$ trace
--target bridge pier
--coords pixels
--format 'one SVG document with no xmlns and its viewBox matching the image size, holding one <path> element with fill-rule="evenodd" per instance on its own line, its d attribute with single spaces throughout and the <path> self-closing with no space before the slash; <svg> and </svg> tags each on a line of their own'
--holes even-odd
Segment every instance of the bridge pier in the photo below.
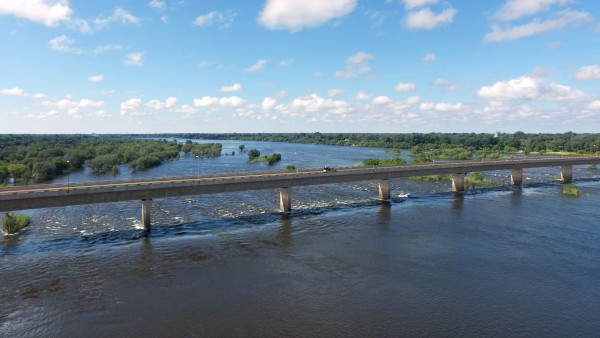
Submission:
<svg viewBox="0 0 600 338">
<path fill-rule="evenodd" d="M 452 191 L 455 192 L 463 192 L 464 190 L 464 182 L 465 174 L 461 173 L 456 173 L 458 174 L 452 174 Z"/>
<path fill-rule="evenodd" d="M 522 185 L 522 177 L 523 169 L 521 168 L 517 168 L 519 169 L 512 169 L 511 172 L 511 184 L 514 185 L 518 186 Z"/>
<path fill-rule="evenodd" d="M 287 187 L 281 187 L 280 189 L 279 187 L 280 199 L 280 210 L 283 212 L 287 212 L 291 211 L 291 192 L 289 188 Z"/>
<path fill-rule="evenodd" d="M 383 201 L 387 201 L 390 200 L 390 195 L 389 180 L 387 179 L 381 179 L 378 181 L 379 193 L 379 199 Z"/>
<path fill-rule="evenodd" d="M 572 179 L 572 166 L 570 165 L 566 165 L 568 166 L 561 166 L 561 181 L 564 182 L 570 182 Z"/>
<path fill-rule="evenodd" d="M 144 230 L 149 230 L 151 226 L 151 215 L 150 211 L 152 204 L 152 199 L 143 199 L 141 200 L 142 208 L 142 224 L 144 228 Z"/>
</svg>

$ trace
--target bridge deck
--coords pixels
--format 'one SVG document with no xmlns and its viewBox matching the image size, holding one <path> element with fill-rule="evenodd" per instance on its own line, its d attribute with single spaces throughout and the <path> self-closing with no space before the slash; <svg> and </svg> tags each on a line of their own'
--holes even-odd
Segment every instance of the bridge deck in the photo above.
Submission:
<svg viewBox="0 0 600 338">
<path fill-rule="evenodd" d="M 209 194 L 238 191 L 337 183 L 356 181 L 389 179 L 405 177 L 444 174 L 467 173 L 475 171 L 484 171 L 542 167 L 554 167 L 600 163 L 600 156 L 583 156 L 579 157 L 565 157 L 489 160 L 479 160 L 386 166 L 339 168 L 335 171 L 310 170 L 230 174 L 203 176 L 158 178 L 137 180 L 65 184 L 52 184 L 10 187 L 0 189 L 0 211 L 11 211 L 28 209 L 131 200 L 152 199 L 188 195 Z"/>
</svg>

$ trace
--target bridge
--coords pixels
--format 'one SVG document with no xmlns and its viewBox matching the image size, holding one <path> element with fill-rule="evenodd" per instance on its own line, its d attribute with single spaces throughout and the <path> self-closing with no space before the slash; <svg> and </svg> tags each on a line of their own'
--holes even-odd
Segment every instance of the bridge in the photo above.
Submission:
<svg viewBox="0 0 600 338">
<path fill-rule="evenodd" d="M 572 180 L 572 169 L 573 165 L 600 164 L 600 156 L 579 156 L 577 157 L 558 157 L 463 161 L 385 166 L 338 168 L 326 172 L 322 169 L 213 175 L 205 176 L 157 178 L 136 180 L 64 184 L 53 184 L 7 187 L 0 189 L 0 212 L 75 205 L 101 203 L 132 200 L 141 200 L 142 208 L 142 224 L 148 230 L 151 225 L 150 210 L 153 199 L 190 195 L 211 194 L 240 191 L 266 189 L 279 189 L 280 199 L 280 209 L 285 212 L 291 210 L 291 187 L 373 180 L 378 182 L 380 200 L 390 200 L 390 179 L 407 177 L 452 174 L 452 191 L 459 192 L 464 191 L 464 176 L 470 172 L 505 170 L 510 170 L 511 184 L 522 185 L 523 169 L 542 167 L 560 167 L 561 181 L 567 182 Z"/>
</svg>

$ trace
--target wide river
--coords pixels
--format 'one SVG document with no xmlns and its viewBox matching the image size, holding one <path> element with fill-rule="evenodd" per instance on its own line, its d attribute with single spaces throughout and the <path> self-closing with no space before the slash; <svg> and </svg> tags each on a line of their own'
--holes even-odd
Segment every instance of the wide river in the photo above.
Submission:
<svg viewBox="0 0 600 338">
<path fill-rule="evenodd" d="M 378 203 L 375 181 L 294 188 L 291 214 L 278 214 L 278 192 L 269 190 L 157 199 L 152 208 L 153 229 L 146 237 L 140 226 L 141 205 L 136 201 L 26 211 L 32 218 L 32 225 L 15 236 L 0 236 L 0 337 L 84 337 L 267 336 L 381 337 L 386 336 L 531 336 L 585 337 L 598 336 L 600 328 L 600 172 L 582 166 L 574 168 L 573 175 L 582 194 L 579 198 L 565 195 L 555 179 L 558 168 L 526 169 L 523 189 L 508 186 L 508 172 L 490 172 L 485 175 L 499 182 L 496 187 L 479 188 L 454 196 L 449 181 L 429 182 L 401 179 L 391 181 L 393 200 L 388 204 Z M 184 158 L 144 172 L 132 173 L 124 166 L 119 175 L 94 176 L 84 169 L 54 182 L 104 180 L 271 170 L 280 170 L 290 163 L 299 168 L 350 166 L 368 157 L 386 157 L 382 149 L 259 142 L 222 141 L 225 152 L 238 151 L 239 143 L 265 154 L 282 153 L 282 162 L 274 167 L 247 163 L 245 153 L 210 159 Z M 410 199 L 397 196 L 409 192 Z"/>
</svg>

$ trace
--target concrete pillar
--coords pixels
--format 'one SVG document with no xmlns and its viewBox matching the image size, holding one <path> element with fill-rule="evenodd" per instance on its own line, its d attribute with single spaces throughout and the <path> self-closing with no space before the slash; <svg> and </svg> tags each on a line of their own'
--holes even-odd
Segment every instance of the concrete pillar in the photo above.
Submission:
<svg viewBox="0 0 600 338">
<path fill-rule="evenodd" d="M 284 212 L 288 212 L 291 211 L 291 192 L 289 188 L 287 187 L 281 187 L 283 188 L 279 188 L 280 196 L 280 210 Z"/>
<path fill-rule="evenodd" d="M 455 192 L 460 192 L 464 191 L 464 180 L 465 174 L 459 173 L 457 174 L 452 174 L 452 191 Z"/>
<path fill-rule="evenodd" d="M 511 174 L 511 184 L 514 185 L 520 186 L 522 183 L 522 175 L 523 171 L 522 168 L 518 168 L 520 169 L 512 169 Z"/>
<path fill-rule="evenodd" d="M 568 166 L 561 166 L 561 181 L 564 182 L 570 182 L 572 179 L 572 166 L 570 165 L 566 165 Z"/>
<path fill-rule="evenodd" d="M 389 180 L 385 179 L 381 179 L 378 181 L 379 191 L 379 199 L 385 201 L 390 200 Z"/>
<path fill-rule="evenodd" d="M 152 205 L 152 199 L 142 199 L 142 224 L 145 230 L 149 230 L 151 226 L 151 214 L 150 210 Z"/>
</svg>

